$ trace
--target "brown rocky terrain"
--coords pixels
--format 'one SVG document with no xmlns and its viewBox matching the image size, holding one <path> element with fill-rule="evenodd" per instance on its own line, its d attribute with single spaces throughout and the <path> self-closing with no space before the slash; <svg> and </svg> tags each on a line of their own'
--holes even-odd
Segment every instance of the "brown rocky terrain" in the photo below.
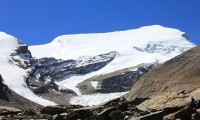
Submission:
<svg viewBox="0 0 200 120">
<path fill-rule="evenodd" d="M 165 92 L 178 92 L 182 90 L 183 90 L 187 93 L 189 93 L 199 88 L 200 88 L 200 46 L 193 48 L 183 53 L 159 66 L 141 77 L 140 80 L 135 83 L 131 90 L 126 97 L 127 97 L 127 99 L 131 100 L 138 97 L 143 98 L 155 96 L 162 94 Z"/>
<path fill-rule="evenodd" d="M 160 109 L 154 109 L 146 111 L 139 110 L 136 106 L 138 105 L 142 102 L 146 100 L 147 99 L 138 99 L 138 98 L 131 101 L 127 101 L 126 99 L 122 97 L 123 98 L 118 98 L 97 106 L 85 107 L 77 105 L 73 105 L 65 106 L 64 105 L 50 106 L 33 109 L 19 110 L 15 108 L 10 107 L 0 106 L 0 119 L 10 120 L 17 119 L 29 119 L 62 120 L 178 120 L 176 119 L 183 120 L 199 120 L 200 116 L 200 112 L 199 107 L 200 106 L 199 102 L 192 99 L 190 101 L 187 105 L 180 107 L 176 107 L 174 106 L 166 108 Z"/>
</svg>

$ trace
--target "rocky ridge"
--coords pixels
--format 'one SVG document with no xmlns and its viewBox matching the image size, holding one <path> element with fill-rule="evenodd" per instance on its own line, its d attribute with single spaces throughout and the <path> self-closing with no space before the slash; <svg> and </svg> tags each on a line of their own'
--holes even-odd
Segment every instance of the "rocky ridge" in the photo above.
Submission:
<svg viewBox="0 0 200 120">
<path fill-rule="evenodd" d="M 86 94 L 101 93 L 108 93 L 121 92 L 125 92 L 130 90 L 135 82 L 144 74 L 158 66 L 158 63 L 150 63 L 148 64 L 141 64 L 137 66 L 123 69 L 121 70 L 115 71 L 111 73 L 92 77 L 92 78 L 87 79 L 84 81 L 78 84 L 77 87 L 81 90 L 82 94 Z M 96 86 L 95 86 L 91 84 L 96 83 Z"/>
</svg>

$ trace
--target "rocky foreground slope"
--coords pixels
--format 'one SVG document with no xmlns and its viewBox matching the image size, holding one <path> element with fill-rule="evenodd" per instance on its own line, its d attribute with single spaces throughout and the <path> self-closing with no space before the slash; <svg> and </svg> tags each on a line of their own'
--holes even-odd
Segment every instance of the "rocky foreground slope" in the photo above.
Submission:
<svg viewBox="0 0 200 120">
<path fill-rule="evenodd" d="M 153 70 L 144 75 L 132 88 L 127 97 L 127 98 L 131 100 L 137 97 L 143 98 L 157 96 L 155 95 L 161 94 L 165 92 L 177 92 L 183 90 L 187 93 L 189 93 L 199 88 L 200 86 L 200 72 L 199 74 L 200 68 L 200 47 L 198 46 L 187 51 L 182 54 L 181 54 L 170 60 L 159 66 Z"/>
<path fill-rule="evenodd" d="M 124 98 L 123 97 L 115 99 L 103 104 L 96 106 L 85 107 L 77 105 L 63 106 L 64 105 L 50 106 L 40 108 L 23 110 L 23 111 L 19 110 L 15 108 L 2 106 L 0 108 L 0 119 L 34 119 L 38 119 L 59 120 L 199 120 L 200 118 L 200 101 L 192 98 L 186 103 L 182 106 L 176 106 L 176 104 L 186 98 L 185 97 L 185 96 L 189 97 L 189 94 L 185 94 L 179 93 L 178 98 L 176 95 L 175 99 L 179 99 L 173 106 L 160 109 L 149 109 L 145 111 L 138 108 L 138 107 L 142 102 L 146 100 L 147 99 L 141 99 L 137 98 L 133 100 L 129 101 L 128 101 Z M 199 94 L 200 90 L 198 90 L 198 92 L 192 95 L 196 95 Z"/>
</svg>

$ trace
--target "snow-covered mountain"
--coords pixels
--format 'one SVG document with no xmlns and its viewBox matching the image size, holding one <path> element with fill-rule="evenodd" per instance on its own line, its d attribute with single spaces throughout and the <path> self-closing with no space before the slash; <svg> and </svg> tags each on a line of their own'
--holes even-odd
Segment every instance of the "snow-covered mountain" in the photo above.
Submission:
<svg viewBox="0 0 200 120">
<path fill-rule="evenodd" d="M 143 63 L 148 63 L 157 62 L 162 63 L 185 51 L 194 46 L 185 36 L 185 33 L 179 30 L 170 28 L 166 28 L 158 25 L 154 25 L 152 26 L 148 26 L 137 29 L 116 32 L 106 33 L 81 34 L 73 35 L 66 35 L 60 36 L 54 39 L 51 43 L 43 45 L 30 46 L 30 50 L 33 56 L 37 58 L 50 57 L 54 57 L 54 58 L 66 60 L 67 59 L 80 59 L 89 56 L 95 56 L 101 54 L 105 54 L 115 50 L 117 54 L 114 60 L 101 69 L 100 70 L 83 75 L 73 76 L 69 78 L 57 82 L 58 85 L 66 87 L 75 90 L 79 94 L 78 90 L 75 86 L 80 82 L 93 76 L 95 76 L 108 73 L 125 68 L 131 67 Z"/>
<path fill-rule="evenodd" d="M 77 101 L 85 101 L 80 104 L 87 104 L 92 105 L 91 101 L 87 101 L 93 99 L 92 97 L 98 98 L 96 97 L 108 96 L 104 94 L 87 95 L 83 98 L 83 90 L 88 93 L 100 90 L 99 89 L 107 87 L 115 88 L 115 92 L 124 92 L 122 93 L 116 93 L 111 96 L 113 99 L 113 95 L 118 96 L 127 92 L 120 90 L 129 90 L 127 84 L 132 85 L 138 77 L 152 69 L 158 64 L 160 64 L 189 49 L 195 46 L 193 43 L 191 43 L 185 33 L 176 29 L 168 28 L 157 25 L 153 25 L 131 30 L 106 33 L 78 34 L 74 35 L 65 35 L 55 38 L 50 44 L 29 46 L 29 52 L 17 52 L 23 50 L 21 46 L 26 46 L 16 38 L 13 37 L 4 33 L 0 33 L 0 73 L 2 76 L 6 85 L 14 91 L 19 94 L 30 100 L 43 105 L 52 105 L 67 98 L 64 97 L 65 93 L 68 94 L 78 95 L 71 100 L 71 103 L 76 104 Z M 121 86 L 117 86 L 118 82 L 112 80 L 118 80 Z M 125 79 L 130 81 L 123 82 L 124 78 Z M 49 100 L 54 100 L 54 102 L 48 101 Z M 36 96 L 38 95 L 43 97 L 43 98 Z M 112 82 L 115 83 L 112 87 Z M 82 99 L 87 98 L 86 101 Z M 61 100 L 55 100 L 59 98 Z M 109 86 L 104 86 L 109 84 Z"/>
</svg>

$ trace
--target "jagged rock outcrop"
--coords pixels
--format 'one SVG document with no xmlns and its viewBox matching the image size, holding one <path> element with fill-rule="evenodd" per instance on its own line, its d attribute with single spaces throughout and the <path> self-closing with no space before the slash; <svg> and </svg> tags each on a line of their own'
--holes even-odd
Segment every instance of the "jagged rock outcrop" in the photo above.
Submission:
<svg viewBox="0 0 200 120">
<path fill-rule="evenodd" d="M 112 72 L 112 73 L 105 74 L 97 76 L 95 76 L 84 81 L 78 84 L 77 87 L 81 90 L 82 94 L 102 93 L 107 93 L 122 92 L 129 91 L 132 87 L 135 82 L 139 79 L 139 77 L 146 73 L 150 70 L 154 68 L 159 64 L 155 63 L 152 63 L 150 64 L 142 64 L 137 66 L 124 69 Z M 96 86 L 91 85 L 96 82 Z"/>
<path fill-rule="evenodd" d="M 33 60 L 31 52 L 28 50 L 28 46 L 24 44 L 24 43 L 17 39 L 18 44 L 19 44 L 15 51 L 10 55 L 15 62 L 16 62 L 18 66 L 24 69 L 26 69 L 30 68 L 32 60 Z"/>
<path fill-rule="evenodd" d="M 31 55 L 31 52 L 28 50 L 28 46 L 24 45 L 23 46 L 19 46 L 15 51 L 17 52 L 15 53 L 19 55 L 20 54 L 27 54 L 27 53 Z M 31 57 L 33 56 L 29 56 Z"/>
</svg>

